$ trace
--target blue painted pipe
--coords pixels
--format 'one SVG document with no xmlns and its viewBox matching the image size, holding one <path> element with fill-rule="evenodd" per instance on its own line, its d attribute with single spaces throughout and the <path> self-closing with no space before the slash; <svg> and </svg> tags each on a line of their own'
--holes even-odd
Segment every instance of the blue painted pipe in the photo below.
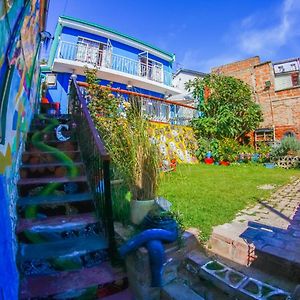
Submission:
<svg viewBox="0 0 300 300">
<path fill-rule="evenodd" d="M 119 248 L 119 252 L 122 258 L 129 253 L 136 250 L 145 244 L 149 254 L 150 264 L 152 276 L 152 287 L 160 287 L 162 282 L 162 268 L 165 261 L 164 247 L 163 246 L 162 241 L 167 242 L 174 242 L 177 238 L 178 234 L 177 230 L 171 231 L 166 230 L 162 229 L 148 229 L 139 234 L 132 238 L 126 243 Z"/>
<path fill-rule="evenodd" d="M 161 229 L 148 229 L 130 239 L 124 245 L 119 248 L 119 252 L 121 256 L 122 257 L 123 257 L 127 254 L 132 251 L 134 251 L 148 242 L 152 240 L 158 240 L 166 242 L 174 242 L 177 238 L 177 231 L 172 232 L 167 230 Z"/>
<path fill-rule="evenodd" d="M 165 257 L 164 247 L 161 241 L 157 240 L 152 240 L 148 242 L 147 242 L 146 246 L 148 250 L 149 255 L 150 265 L 152 277 L 152 287 L 161 287 L 162 281 L 163 265 L 166 260 Z"/>
</svg>

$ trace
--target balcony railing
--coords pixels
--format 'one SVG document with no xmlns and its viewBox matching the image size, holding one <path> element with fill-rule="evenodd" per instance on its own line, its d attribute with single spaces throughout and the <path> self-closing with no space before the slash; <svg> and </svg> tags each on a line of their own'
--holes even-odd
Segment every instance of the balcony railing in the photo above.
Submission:
<svg viewBox="0 0 300 300">
<path fill-rule="evenodd" d="M 124 73 L 137 76 L 144 78 L 170 86 L 172 82 L 172 73 L 165 70 L 161 64 L 157 63 L 157 64 L 152 61 L 147 64 L 138 60 L 131 59 L 123 56 L 112 53 L 110 50 L 101 50 L 95 47 L 83 44 L 76 44 L 64 41 L 61 41 L 58 49 L 57 57 L 63 59 L 91 64 L 96 67 L 99 68 L 103 67 L 114 70 Z"/>
<path fill-rule="evenodd" d="M 141 112 L 148 120 L 156 122 L 165 123 L 176 125 L 190 125 L 190 121 L 197 116 L 198 111 L 195 107 L 168 100 L 139 93 L 120 89 L 118 88 L 110 88 L 111 91 L 117 95 L 124 97 L 125 99 L 131 96 L 134 96 L 140 99 L 141 103 Z M 83 88 L 83 90 L 87 87 L 87 83 L 83 82 L 78 82 L 78 85 Z"/>
</svg>

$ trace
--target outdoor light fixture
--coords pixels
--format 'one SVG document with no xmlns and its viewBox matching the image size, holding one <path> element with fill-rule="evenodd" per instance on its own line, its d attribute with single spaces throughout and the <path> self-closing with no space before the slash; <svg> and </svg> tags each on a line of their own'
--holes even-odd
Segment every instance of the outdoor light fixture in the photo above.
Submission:
<svg viewBox="0 0 300 300">
<path fill-rule="evenodd" d="M 270 89 L 271 85 L 271 81 L 265 81 L 265 89 Z"/>
<path fill-rule="evenodd" d="M 133 87 L 130 81 L 128 81 L 128 83 L 126 87 L 128 90 L 131 90 Z"/>
</svg>

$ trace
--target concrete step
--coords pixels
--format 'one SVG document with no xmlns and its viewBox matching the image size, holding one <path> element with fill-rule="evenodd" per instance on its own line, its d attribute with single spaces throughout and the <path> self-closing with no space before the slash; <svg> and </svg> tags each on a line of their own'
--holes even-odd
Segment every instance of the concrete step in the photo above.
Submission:
<svg viewBox="0 0 300 300">
<path fill-rule="evenodd" d="M 55 163 L 62 163 L 60 157 L 56 156 L 55 153 L 57 152 L 52 151 L 44 152 L 36 149 L 36 151 L 27 151 L 23 152 L 22 157 L 22 163 L 27 165 L 28 164 L 34 164 Z M 74 163 L 77 162 L 81 162 L 80 150 L 74 151 L 70 151 L 64 150 L 66 151 L 61 151 L 70 158 L 71 158 Z"/>
<path fill-rule="evenodd" d="M 224 258 L 245 266 L 251 266 L 274 275 L 280 276 L 284 276 L 294 282 L 297 282 L 296 278 L 300 278 L 300 254 L 299 250 L 300 244 L 300 238 L 295 236 L 293 231 L 289 229 L 284 229 L 253 222 L 243 224 L 233 222 L 215 227 L 208 245 L 208 250 Z"/>
<path fill-rule="evenodd" d="M 85 290 L 91 289 L 95 291 L 94 298 L 84 298 L 87 299 L 97 299 L 97 290 L 103 286 L 112 283 L 125 277 L 124 273 L 117 272 L 107 263 L 103 263 L 99 265 L 89 268 L 85 268 L 77 271 L 61 272 L 50 275 L 42 275 L 24 278 L 21 283 L 21 299 L 42 299 L 46 298 L 51 300 L 53 296 L 64 294 L 63 298 L 58 299 L 76 299 L 75 297 L 71 298 L 67 298 L 67 293 L 72 293 L 76 294 L 76 291 L 78 291 L 77 295 L 82 295 Z"/>
<path fill-rule="evenodd" d="M 204 298 L 203 298 L 186 285 L 178 280 L 175 280 L 163 287 L 161 291 L 161 300 L 204 300 Z"/>
<path fill-rule="evenodd" d="M 64 216 L 66 215 L 50 217 L 46 219 L 20 219 L 17 226 L 16 230 L 17 234 L 19 234 L 30 229 L 47 230 L 53 231 L 54 230 L 61 230 L 62 226 L 67 226 L 73 228 L 77 226 L 87 225 L 90 224 L 97 223 L 98 221 L 94 213 L 87 213 L 83 214 L 74 215 Z"/>
<path fill-rule="evenodd" d="M 73 215 L 57 216 L 49 217 L 45 219 L 21 219 L 18 223 L 17 229 L 18 239 L 19 243 L 27 243 L 27 244 L 39 242 L 52 242 L 60 240 L 64 240 L 78 237 L 95 236 L 99 235 L 102 230 L 100 223 L 96 217 L 93 213 L 85 213 L 83 214 Z"/>
<path fill-rule="evenodd" d="M 17 205 L 22 207 L 32 205 L 43 205 L 52 204 L 50 205 L 65 203 L 81 202 L 86 201 L 90 201 L 93 199 L 93 195 L 90 193 L 77 193 L 75 194 L 54 195 L 42 196 L 31 196 L 23 197 L 19 198 Z"/>
<path fill-rule="evenodd" d="M 47 149 L 42 148 L 38 145 L 33 144 L 31 141 L 28 141 L 25 146 L 25 151 L 35 152 L 40 151 L 50 151 L 60 150 L 61 151 L 77 151 L 79 150 L 77 141 L 63 141 L 51 140 L 53 141 L 49 141 L 43 142 L 43 147 L 44 145 L 48 146 Z"/>
<path fill-rule="evenodd" d="M 44 141 L 51 140 L 55 140 L 57 139 L 56 134 L 56 130 L 54 129 L 51 131 L 46 133 L 42 133 L 42 140 Z M 65 137 L 70 137 L 73 141 L 76 137 L 75 132 L 75 130 L 68 130 L 64 129 L 62 132 Z M 30 141 L 31 141 L 33 135 L 37 133 L 42 132 L 42 130 L 35 129 L 37 130 L 29 131 L 27 134 L 27 140 Z"/>
<path fill-rule="evenodd" d="M 46 177 L 62 177 L 67 176 L 70 171 L 75 172 L 76 172 L 77 176 L 80 175 L 85 175 L 85 169 L 84 164 L 79 162 L 77 163 L 69 162 L 71 163 L 61 163 L 57 162 L 55 163 L 33 164 L 26 165 L 22 165 L 20 169 L 20 176 L 22 179 L 25 178 L 33 178 L 37 177 L 41 178 Z"/>
<path fill-rule="evenodd" d="M 135 299 L 130 289 L 126 289 L 122 291 L 106 297 L 97 298 L 100 300 L 100 299 L 103 300 L 135 300 Z"/>
<path fill-rule="evenodd" d="M 234 297 L 241 300 L 260 299 L 273 299 L 272 297 L 268 298 L 261 298 L 274 295 L 274 299 L 285 299 L 293 291 L 294 285 L 288 285 L 289 290 L 283 290 L 288 286 L 283 284 L 281 280 L 275 280 L 266 274 L 258 273 L 252 268 L 240 267 L 237 269 L 227 265 L 223 261 L 210 258 L 200 251 L 192 251 L 187 257 L 185 263 L 185 268 L 190 274 L 192 287 L 197 290 L 197 286 L 200 281 L 193 281 L 193 279 L 198 277 L 203 282 L 204 279 L 207 283 L 213 284 L 214 288 L 207 286 L 207 291 L 202 289 L 202 293 L 205 295 L 204 299 L 235 299 Z M 223 292 L 223 296 L 214 294 L 217 290 Z"/>
<path fill-rule="evenodd" d="M 44 189 L 50 190 L 42 193 L 48 193 L 48 195 L 52 195 L 64 193 L 85 193 L 89 191 L 89 187 L 86 176 L 66 177 L 68 176 L 61 177 L 57 177 L 53 177 L 30 178 L 21 178 L 18 182 L 19 197 L 25 197 L 30 196 L 34 197 L 40 195 Z M 52 184 L 52 187 L 49 185 Z"/>
<path fill-rule="evenodd" d="M 21 263 L 26 261 L 37 260 L 45 260 L 51 258 L 57 258 L 66 256 L 74 254 L 82 254 L 99 250 L 106 249 L 108 245 L 106 239 L 100 236 L 93 236 L 89 237 L 83 237 L 70 239 L 59 241 L 46 243 L 32 244 L 20 244 L 20 259 Z"/>
</svg>

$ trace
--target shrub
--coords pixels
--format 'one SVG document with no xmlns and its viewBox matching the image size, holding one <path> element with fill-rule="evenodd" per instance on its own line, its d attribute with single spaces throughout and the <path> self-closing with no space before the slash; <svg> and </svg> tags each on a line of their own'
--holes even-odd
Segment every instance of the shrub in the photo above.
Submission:
<svg viewBox="0 0 300 300">
<path fill-rule="evenodd" d="M 300 155 L 300 141 L 294 137 L 292 136 L 288 136 L 283 138 L 280 142 L 276 144 L 272 147 L 270 155 L 272 160 L 276 161 L 277 160 L 282 156 L 291 155 L 295 156 Z"/>
</svg>

